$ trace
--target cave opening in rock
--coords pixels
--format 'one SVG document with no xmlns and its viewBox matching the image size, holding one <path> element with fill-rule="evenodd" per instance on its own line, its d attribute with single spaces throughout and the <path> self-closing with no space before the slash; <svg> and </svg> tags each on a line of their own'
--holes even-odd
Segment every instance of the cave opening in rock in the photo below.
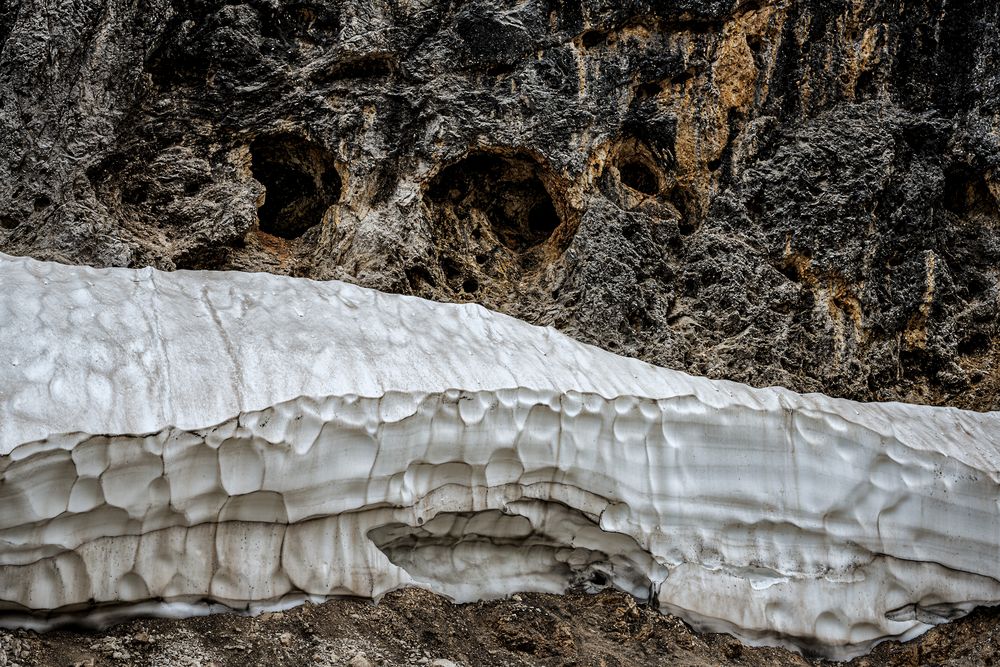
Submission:
<svg viewBox="0 0 1000 667">
<path fill-rule="evenodd" d="M 996 218 L 1000 213 L 1000 203 L 990 190 L 984 177 L 971 168 L 963 166 L 952 167 L 945 171 L 944 196 L 945 208 L 960 217 L 981 216 Z"/>
<path fill-rule="evenodd" d="M 342 182 L 331 153 L 318 145 L 293 135 L 283 134 L 256 138 L 250 145 L 253 175 L 265 188 L 264 202 L 258 209 L 259 228 L 263 232 L 286 239 L 295 239 L 320 223 L 327 209 L 338 202 L 341 194 Z"/>
<path fill-rule="evenodd" d="M 503 155 L 485 152 L 476 152 L 445 168 L 433 180 L 428 191 L 432 207 L 437 209 L 439 218 L 450 212 L 457 220 L 472 224 L 475 217 L 484 219 L 492 235 L 505 247 L 514 252 L 524 252 L 547 241 L 562 222 L 559 212 L 541 177 L 541 165 L 526 155 Z M 468 234 L 483 233 L 471 227 Z"/>
<path fill-rule="evenodd" d="M 586 48 L 594 48 L 606 44 L 609 40 L 609 34 L 600 30 L 588 30 L 581 35 L 580 40 L 582 45 Z"/>
<path fill-rule="evenodd" d="M 656 195 L 659 191 L 659 181 L 656 175 L 650 167 L 638 160 L 628 160 L 619 166 L 619 172 L 622 183 L 633 190 L 650 195 Z"/>
</svg>

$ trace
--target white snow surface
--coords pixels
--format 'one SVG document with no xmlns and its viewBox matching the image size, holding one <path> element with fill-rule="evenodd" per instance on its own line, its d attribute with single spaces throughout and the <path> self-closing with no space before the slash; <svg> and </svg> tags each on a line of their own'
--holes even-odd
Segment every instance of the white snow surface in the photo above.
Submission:
<svg viewBox="0 0 1000 667">
<path fill-rule="evenodd" d="M 1000 598 L 1000 415 L 893 403 L 868 404 L 700 378 L 618 356 L 475 305 L 447 305 L 350 286 L 261 274 L 84 268 L 0 255 L 0 612 L 10 622 L 39 626 L 64 618 L 99 619 L 125 611 L 187 610 L 203 599 L 241 610 L 339 594 L 377 598 L 398 586 L 419 585 L 463 602 L 526 590 L 557 592 L 614 585 L 706 629 L 837 658 L 854 656 L 887 638 L 911 638 L 938 623 Z"/>
</svg>

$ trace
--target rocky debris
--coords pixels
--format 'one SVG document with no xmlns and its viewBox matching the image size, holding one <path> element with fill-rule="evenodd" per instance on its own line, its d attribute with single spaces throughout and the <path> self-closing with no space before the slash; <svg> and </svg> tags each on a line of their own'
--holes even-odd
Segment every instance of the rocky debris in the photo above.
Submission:
<svg viewBox="0 0 1000 667">
<path fill-rule="evenodd" d="M 782 649 L 749 647 L 726 635 L 697 635 L 677 618 L 636 603 L 631 597 L 609 590 L 596 595 L 573 593 L 563 596 L 522 593 L 505 600 L 458 606 L 417 588 L 388 594 L 378 605 L 355 599 L 333 600 L 320 605 L 307 605 L 277 614 L 256 616 L 215 615 L 184 620 L 152 619 L 132 621 L 89 636 L 64 630 L 43 634 L 0 631 L 0 665 L 122 667 L 162 665 L 194 665 L 222 667 L 281 664 L 326 667 L 462 667 L 532 665 L 689 665 L 693 667 L 725 665 L 757 667 L 850 665 L 857 667 L 901 667 L 913 665 L 990 665 L 1000 661 L 1000 627 L 997 610 L 981 610 L 948 625 L 935 628 L 911 643 L 881 643 L 870 655 L 847 663 L 830 663 L 799 656 Z M 151 641 L 137 641 L 137 635 L 147 636 Z"/>
<path fill-rule="evenodd" d="M 350 659 L 348 663 L 348 667 L 372 667 L 372 662 L 362 653 L 358 653 Z"/>
<path fill-rule="evenodd" d="M 23 631 L 11 632 L 0 630 L 0 667 L 20 667 L 35 664 L 32 647 L 33 634 Z"/>
</svg>

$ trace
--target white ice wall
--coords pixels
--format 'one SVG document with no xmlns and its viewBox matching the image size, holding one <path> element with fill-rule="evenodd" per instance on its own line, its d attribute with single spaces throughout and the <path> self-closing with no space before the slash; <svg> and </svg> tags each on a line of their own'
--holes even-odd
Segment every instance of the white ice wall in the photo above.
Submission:
<svg viewBox="0 0 1000 667">
<path fill-rule="evenodd" d="M 910 637 L 977 604 L 1000 601 L 1000 415 L 896 404 L 866 404 L 697 378 L 611 354 L 477 306 L 446 305 L 359 288 L 258 274 L 97 270 L 0 256 L 0 607 L 10 614 L 99 613 L 92 605 L 212 599 L 235 608 L 275 603 L 301 594 L 378 596 L 400 585 L 418 584 L 463 601 L 521 590 L 595 589 L 608 583 L 656 602 L 700 627 L 733 632 L 752 642 L 777 642 L 837 657 L 852 655 L 887 637 Z"/>
</svg>

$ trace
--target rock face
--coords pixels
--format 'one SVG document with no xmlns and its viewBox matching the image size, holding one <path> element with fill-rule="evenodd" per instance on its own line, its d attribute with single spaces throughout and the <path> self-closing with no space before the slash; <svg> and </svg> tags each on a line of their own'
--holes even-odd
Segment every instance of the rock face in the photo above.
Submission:
<svg viewBox="0 0 1000 667">
<path fill-rule="evenodd" d="M 0 612 L 102 618 L 113 605 L 140 604 L 142 614 L 205 600 L 241 609 L 333 594 L 376 598 L 403 585 L 419 585 L 463 603 L 528 591 L 560 593 L 577 586 L 594 592 L 611 586 L 679 615 L 700 628 L 838 658 L 851 657 L 888 638 L 911 638 L 980 604 L 1000 603 L 1000 414 L 891 403 L 862 403 L 698 378 L 616 355 L 473 305 L 441 304 L 347 285 L 257 274 L 99 270 L 0 256 L 0 347 L 6 354 L 0 379 Z"/>
<path fill-rule="evenodd" d="M 693 373 L 863 399 L 900 399 L 984 409 L 1000 407 L 997 338 L 1000 243 L 1000 74 L 1000 6 L 990 0 L 739 1 L 499 0 L 142 0 L 8 0 L 0 10 L 0 251 L 95 266 L 236 269 L 348 280 L 376 288 L 449 301 L 473 301 L 626 354 Z"/>
</svg>

